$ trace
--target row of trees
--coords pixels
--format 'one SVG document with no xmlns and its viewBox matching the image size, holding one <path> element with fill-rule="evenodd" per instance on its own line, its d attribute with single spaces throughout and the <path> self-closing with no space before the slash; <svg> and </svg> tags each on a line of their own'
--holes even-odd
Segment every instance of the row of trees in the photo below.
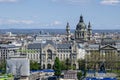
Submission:
<svg viewBox="0 0 120 80">
<path fill-rule="evenodd" d="M 61 71 L 64 70 L 68 70 L 72 69 L 70 61 L 70 59 L 66 59 L 66 61 L 60 61 L 58 57 L 56 57 L 54 64 L 54 68 L 55 74 L 56 76 L 60 76 L 61 75 Z"/>
<path fill-rule="evenodd" d="M 71 63 L 70 59 L 66 59 L 65 61 L 59 61 L 61 68 L 61 70 L 67 70 L 74 69 L 75 71 L 76 68 L 72 66 L 74 65 L 71 65 Z M 39 62 L 31 60 L 30 61 L 30 70 L 37 70 L 41 69 L 41 65 L 37 63 Z M 79 68 L 80 70 L 84 70 L 85 67 L 84 60 L 78 60 Z M 0 71 L 5 71 L 6 65 L 5 61 L 1 61 L 0 66 Z M 59 59 L 58 57 L 57 59 Z M 56 61 L 55 60 L 55 62 L 56 62 Z"/>
<path fill-rule="evenodd" d="M 60 61 L 61 69 L 62 70 L 64 70 L 75 69 L 71 64 L 70 58 L 69 60 L 68 58 L 64 61 Z"/>
<path fill-rule="evenodd" d="M 66 61 L 60 61 L 58 57 L 56 57 L 54 64 L 54 69 L 55 73 L 54 74 L 59 77 L 61 74 L 62 69 L 63 70 L 68 70 L 73 69 L 75 68 L 72 68 L 71 64 L 70 59 L 66 59 Z M 85 71 L 85 61 L 83 60 L 78 60 L 79 65 L 79 69 L 83 70 L 84 71 Z M 77 76 L 79 80 L 82 76 L 85 76 L 86 73 L 85 72 L 82 74 L 80 71 L 79 73 L 78 71 Z"/>
<path fill-rule="evenodd" d="M 72 65 L 71 64 L 71 60 L 67 58 L 65 61 L 60 61 L 61 69 L 62 70 L 70 70 L 71 69 L 76 70 L 76 66 Z M 85 60 L 84 59 L 80 59 L 77 61 L 78 63 L 79 70 L 85 70 Z"/>
<path fill-rule="evenodd" d="M 120 65 L 119 67 L 120 63 L 120 56 L 116 53 L 112 52 L 112 51 L 108 53 L 101 53 L 98 51 L 92 51 L 91 54 L 86 54 L 85 57 L 88 70 L 89 69 L 99 69 L 100 66 L 103 61 L 105 64 L 105 68 L 108 69 L 112 69 L 110 70 L 116 69 L 120 69 Z"/>
</svg>

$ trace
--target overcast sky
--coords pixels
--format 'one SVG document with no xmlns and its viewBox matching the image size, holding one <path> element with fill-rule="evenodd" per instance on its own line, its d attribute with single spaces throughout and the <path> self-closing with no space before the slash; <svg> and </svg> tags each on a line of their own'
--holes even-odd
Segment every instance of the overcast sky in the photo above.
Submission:
<svg viewBox="0 0 120 80">
<path fill-rule="evenodd" d="M 18 29 L 22 28 L 27 29 L 31 29 L 29 28 L 36 29 L 58 29 L 64 29 L 66 26 L 67 22 L 69 22 L 70 26 L 72 29 L 76 28 L 77 23 L 79 22 L 79 18 L 81 14 L 82 14 L 84 18 L 84 22 L 85 22 L 87 26 L 90 20 L 93 29 L 120 29 L 120 0 L 0 0 L 0 29 L 12 29 L 10 28 Z"/>
</svg>

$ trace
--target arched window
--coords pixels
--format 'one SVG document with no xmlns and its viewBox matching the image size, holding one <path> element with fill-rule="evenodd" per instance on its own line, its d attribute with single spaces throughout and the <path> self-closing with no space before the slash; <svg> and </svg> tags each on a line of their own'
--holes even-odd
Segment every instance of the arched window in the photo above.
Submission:
<svg viewBox="0 0 120 80">
<path fill-rule="evenodd" d="M 47 69 L 51 69 L 51 64 L 47 64 Z"/>
<path fill-rule="evenodd" d="M 48 59 L 52 59 L 52 52 L 49 48 L 47 51 L 48 55 Z"/>
<path fill-rule="evenodd" d="M 45 64 L 43 64 L 43 69 L 45 69 Z"/>
</svg>

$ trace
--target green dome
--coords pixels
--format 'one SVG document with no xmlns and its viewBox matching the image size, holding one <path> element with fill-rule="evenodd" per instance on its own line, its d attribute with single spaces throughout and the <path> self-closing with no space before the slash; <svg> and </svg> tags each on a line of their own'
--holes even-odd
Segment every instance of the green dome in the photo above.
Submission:
<svg viewBox="0 0 120 80">
<path fill-rule="evenodd" d="M 84 22 L 79 22 L 77 25 L 76 30 L 86 29 L 86 26 Z"/>
<path fill-rule="evenodd" d="M 83 16 L 81 14 L 79 22 L 76 27 L 76 30 L 86 29 L 86 26 L 83 19 Z"/>
</svg>

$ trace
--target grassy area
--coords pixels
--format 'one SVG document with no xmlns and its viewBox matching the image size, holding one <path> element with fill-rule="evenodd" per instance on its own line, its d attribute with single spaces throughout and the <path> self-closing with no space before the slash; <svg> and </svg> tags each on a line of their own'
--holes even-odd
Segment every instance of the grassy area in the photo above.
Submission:
<svg viewBox="0 0 120 80">
<path fill-rule="evenodd" d="M 13 80 L 13 78 L 14 78 L 12 74 L 0 74 L 0 80 Z"/>
<path fill-rule="evenodd" d="M 14 78 L 0 78 L 0 80 L 14 80 Z"/>
<path fill-rule="evenodd" d="M 112 73 L 118 74 L 117 75 L 117 77 L 120 78 L 120 70 L 107 70 L 107 72 Z M 120 80 L 119 78 L 118 80 Z"/>
<path fill-rule="evenodd" d="M 116 73 L 120 78 L 120 70 L 114 70 L 111 72 Z"/>
<path fill-rule="evenodd" d="M 107 70 L 107 72 L 113 73 L 120 74 L 120 70 Z"/>
</svg>

